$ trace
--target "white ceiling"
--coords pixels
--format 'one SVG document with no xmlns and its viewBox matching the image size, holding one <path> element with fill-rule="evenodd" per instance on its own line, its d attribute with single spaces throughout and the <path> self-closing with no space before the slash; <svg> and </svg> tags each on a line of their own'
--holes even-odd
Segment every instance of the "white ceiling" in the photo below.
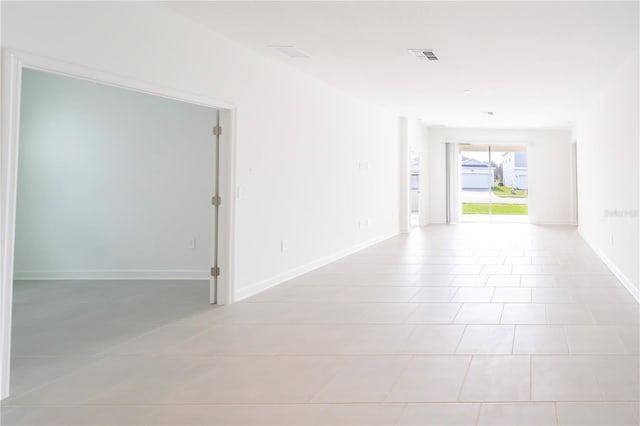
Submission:
<svg viewBox="0 0 640 426">
<path fill-rule="evenodd" d="M 569 128 L 581 109 L 638 45 L 638 2 L 390 2 L 259 2 L 186 2 L 164 3 L 167 7 L 218 32 L 364 99 L 385 106 L 399 115 L 418 117 L 428 124 L 456 127 L 529 128 Z M 293 45 L 312 56 L 304 59 L 289 58 L 266 47 L 270 45 Z M 408 52 L 409 48 L 432 48 L 439 58 L 438 62 L 420 61 Z M 482 111 L 495 111 L 493 118 Z M 463 89 L 471 89 L 471 94 L 464 94 Z"/>
</svg>

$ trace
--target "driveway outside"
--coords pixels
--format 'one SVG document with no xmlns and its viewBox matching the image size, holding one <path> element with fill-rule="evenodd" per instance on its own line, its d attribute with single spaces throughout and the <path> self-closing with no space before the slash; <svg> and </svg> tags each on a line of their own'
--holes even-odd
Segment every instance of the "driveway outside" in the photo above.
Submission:
<svg viewBox="0 0 640 426">
<path fill-rule="evenodd" d="M 512 204 L 528 204 L 528 198 L 503 198 L 496 196 L 493 192 L 486 190 L 462 190 L 460 196 L 461 201 L 464 203 L 489 203 L 489 197 L 491 197 L 491 203 Z"/>
</svg>

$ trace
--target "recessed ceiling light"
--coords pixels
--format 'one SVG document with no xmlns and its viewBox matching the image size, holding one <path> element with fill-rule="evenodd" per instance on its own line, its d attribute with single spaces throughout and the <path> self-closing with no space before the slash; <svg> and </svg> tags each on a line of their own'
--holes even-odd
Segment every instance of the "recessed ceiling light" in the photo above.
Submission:
<svg viewBox="0 0 640 426">
<path fill-rule="evenodd" d="M 273 49 L 289 57 L 294 58 L 309 58 L 310 55 L 293 46 L 279 45 L 273 45 L 271 46 L 267 46 L 271 49 Z"/>
<path fill-rule="evenodd" d="M 489 116 L 494 116 L 494 112 L 492 111 L 485 111 L 487 112 L 482 112 L 485 114 Z"/>
<path fill-rule="evenodd" d="M 469 89 L 464 89 L 463 92 L 465 94 L 471 94 L 472 91 Z"/>
</svg>

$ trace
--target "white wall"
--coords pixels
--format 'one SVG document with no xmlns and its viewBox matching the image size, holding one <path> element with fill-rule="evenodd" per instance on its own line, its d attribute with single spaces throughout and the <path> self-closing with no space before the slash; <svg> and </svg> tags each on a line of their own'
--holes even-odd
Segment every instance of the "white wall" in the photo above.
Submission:
<svg viewBox="0 0 640 426">
<path fill-rule="evenodd" d="M 430 191 L 429 166 L 430 162 L 429 153 L 429 149 L 428 128 L 422 123 L 420 123 L 420 179 L 419 184 L 420 188 L 419 209 L 419 222 L 420 226 L 427 226 L 430 222 Z"/>
<path fill-rule="evenodd" d="M 216 124 L 216 110 L 85 81 L 32 70 L 24 70 L 22 84 L 15 259 L 15 278 L 48 278 L 207 278 L 210 265 L 211 223 L 212 208 L 208 202 L 213 191 L 214 147 L 211 129 Z M 189 249 L 189 239 L 195 239 L 195 248 Z"/>
<path fill-rule="evenodd" d="M 407 118 L 407 139 L 409 150 L 418 153 L 421 162 L 420 169 L 422 169 L 423 153 L 423 142 L 426 138 L 426 129 L 419 119 L 411 118 Z M 420 213 L 420 206 L 423 193 L 422 180 L 419 183 L 419 190 L 410 190 L 410 211 Z M 408 169 L 411 169 L 410 164 Z"/>
<path fill-rule="evenodd" d="M 410 233 L 410 216 L 411 212 L 410 187 L 410 146 L 409 135 L 410 120 L 406 117 L 398 117 L 398 137 L 399 149 L 398 153 L 399 163 L 399 171 L 398 180 L 399 184 L 398 193 L 399 233 Z"/>
<path fill-rule="evenodd" d="M 429 197 L 430 203 L 429 214 L 431 223 L 446 223 L 446 182 L 445 141 L 488 144 L 493 143 L 526 143 L 529 162 L 529 221 L 534 224 L 572 224 L 572 215 L 571 192 L 573 187 L 571 169 L 571 133 L 567 130 L 518 130 L 429 128 Z"/>
<path fill-rule="evenodd" d="M 597 94 L 593 103 L 588 107 L 583 116 L 576 124 L 574 136 L 577 144 L 579 225 L 579 231 L 584 238 L 610 265 L 638 298 L 640 286 L 639 269 L 640 264 L 638 215 L 639 203 L 639 119 L 640 115 L 638 78 L 640 74 L 637 51 L 629 59 Z"/>
<path fill-rule="evenodd" d="M 397 118 L 386 111 L 363 102 L 322 82 L 245 48 L 154 4 L 133 2 L 58 3 L 2 2 L 2 46 L 49 57 L 160 86 L 172 88 L 230 102 L 237 106 L 237 182 L 242 189 L 242 197 L 238 200 L 236 223 L 236 292 L 241 298 L 303 270 L 305 266 L 373 240 L 394 234 L 398 229 L 398 163 Z M 280 241 L 288 240 L 289 251 L 281 253 Z M 368 228 L 358 227 L 361 219 L 368 219 Z M 368 163 L 368 168 L 358 167 L 363 162 Z"/>
<path fill-rule="evenodd" d="M 446 223 L 446 147 L 443 141 L 445 140 L 438 130 L 429 128 L 427 132 L 428 136 L 427 148 L 428 192 L 428 215 L 430 224 L 439 224 Z"/>
</svg>

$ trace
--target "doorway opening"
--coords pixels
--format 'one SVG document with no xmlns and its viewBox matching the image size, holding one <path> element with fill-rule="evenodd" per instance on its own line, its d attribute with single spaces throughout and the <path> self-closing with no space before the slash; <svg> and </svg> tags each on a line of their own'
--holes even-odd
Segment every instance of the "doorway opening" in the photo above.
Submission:
<svg viewBox="0 0 640 426">
<path fill-rule="evenodd" d="M 8 98 L 3 113 L 2 179 L 0 187 L 3 204 L 0 297 L 0 399 L 16 396 L 95 361 L 99 354 L 120 348 L 126 342 L 187 317 L 215 309 L 210 305 L 232 303 L 233 181 L 234 162 L 230 106 L 197 96 L 126 80 L 87 69 L 27 55 L 5 52 L 4 91 Z"/>
<path fill-rule="evenodd" d="M 420 180 L 420 156 L 418 150 L 413 147 L 410 147 L 410 191 L 410 227 L 416 227 L 420 226 L 420 199 L 421 195 Z"/>
<path fill-rule="evenodd" d="M 12 395 L 17 395 L 74 369 L 66 360 L 79 355 L 96 356 L 102 352 L 116 350 L 126 341 L 183 318 L 206 311 L 216 297 L 215 281 L 211 284 L 209 270 L 217 250 L 215 236 L 217 213 L 209 201 L 217 186 L 217 152 L 213 130 L 218 122 L 218 110 L 26 68 L 22 76 L 14 264 L 12 350 Z M 45 365 L 59 365 L 36 379 L 28 371 L 44 369 Z"/>
<path fill-rule="evenodd" d="M 459 209 L 461 222 L 504 223 L 528 223 L 528 162 L 526 145 L 463 144 L 459 146 L 459 196 L 460 204 Z"/>
</svg>

